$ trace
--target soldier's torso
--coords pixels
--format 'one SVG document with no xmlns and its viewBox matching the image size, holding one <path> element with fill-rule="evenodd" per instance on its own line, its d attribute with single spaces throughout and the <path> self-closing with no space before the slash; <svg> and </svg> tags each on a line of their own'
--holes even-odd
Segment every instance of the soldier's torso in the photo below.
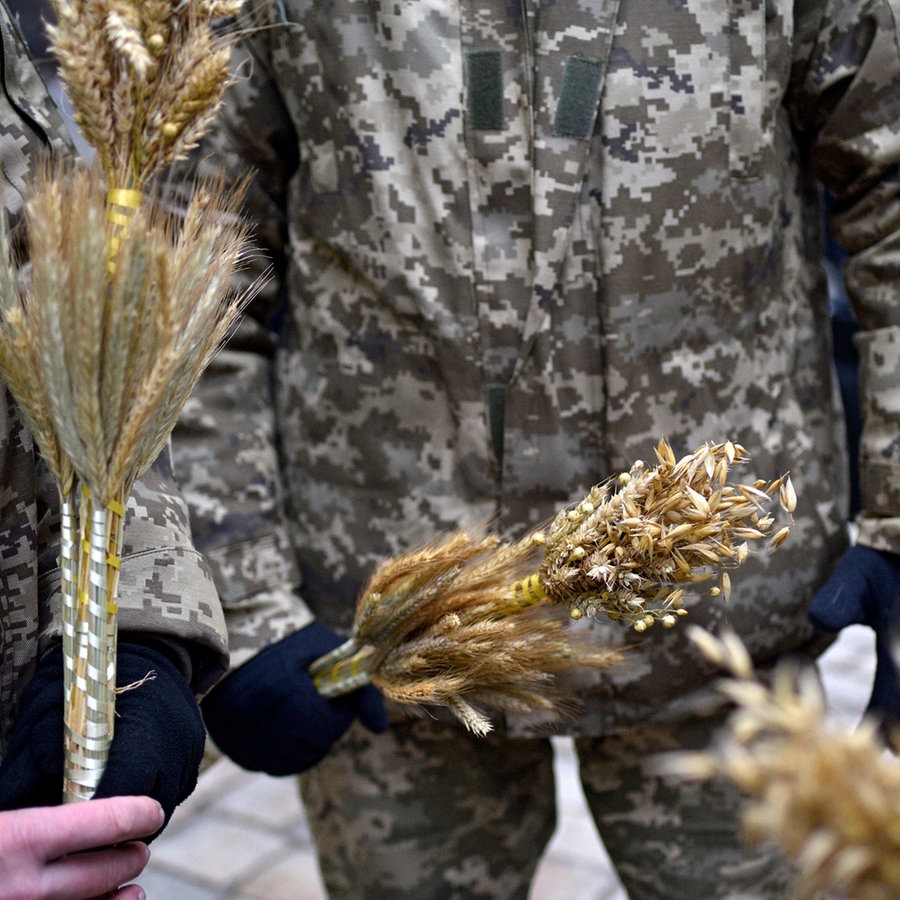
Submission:
<svg viewBox="0 0 900 900">
<path fill-rule="evenodd" d="M 818 213 L 784 106 L 794 41 L 791 5 L 760 0 L 552 4 L 448 3 L 386 4 L 283 2 L 286 17 L 302 26 L 272 29 L 274 76 L 297 129 L 299 168 L 289 187 L 290 233 L 289 306 L 279 358 L 278 399 L 290 509 L 309 599 L 325 619 L 347 625 L 360 579 L 376 560 L 456 525 L 489 520 L 506 532 L 539 521 L 668 437 L 678 451 L 725 437 L 743 442 L 754 459 L 746 478 L 792 472 L 802 500 L 794 545 L 738 574 L 731 609 L 705 602 L 695 622 L 732 621 L 754 649 L 791 647 L 806 636 L 801 608 L 842 539 L 844 469 L 828 361 L 828 313 L 817 263 Z M 683 635 L 631 639 L 654 643 L 656 659 L 677 666 Z M 641 679 L 663 671 L 637 653 L 629 702 L 634 709 Z"/>
</svg>

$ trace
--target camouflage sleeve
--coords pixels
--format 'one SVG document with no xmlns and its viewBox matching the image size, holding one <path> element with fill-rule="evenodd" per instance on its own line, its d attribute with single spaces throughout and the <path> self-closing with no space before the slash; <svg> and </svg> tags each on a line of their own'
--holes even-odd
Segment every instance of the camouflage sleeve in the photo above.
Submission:
<svg viewBox="0 0 900 900">
<path fill-rule="evenodd" d="M 188 501 L 195 542 L 210 562 L 226 616 L 233 668 L 239 666 L 262 647 L 306 625 L 313 617 L 300 597 L 299 572 L 287 530 L 278 458 L 271 371 L 274 346 L 272 323 L 277 311 L 285 238 L 284 193 L 294 163 L 290 147 L 297 147 L 289 117 L 266 74 L 265 53 L 253 54 L 252 41 L 264 40 L 266 29 L 260 29 L 234 53 L 235 84 L 230 88 L 213 129 L 189 165 L 180 168 L 166 190 L 176 201 L 187 192 L 194 177 L 250 178 L 244 206 L 259 253 L 239 278 L 247 283 L 268 269 L 269 279 L 253 302 L 236 333 L 205 372 L 184 411 L 173 436 L 174 467 Z"/>
<path fill-rule="evenodd" d="M 23 193 L 29 176 L 37 160 L 48 152 L 61 153 L 72 152 L 73 145 L 63 120 L 52 100 L 39 72 L 28 54 L 24 42 L 5 5 L 0 3 L 0 62 L 4 89 L 0 94 L 0 165 L 2 173 L 3 207 L 14 223 L 21 209 Z"/>
<path fill-rule="evenodd" d="M 804 59 L 795 65 L 794 119 L 809 150 L 815 173 L 837 198 L 831 221 L 835 236 L 850 253 L 845 269 L 846 285 L 862 330 L 857 341 L 861 359 L 860 388 L 865 423 L 860 454 L 860 479 L 864 511 L 858 520 L 861 541 L 877 548 L 900 552 L 900 45 L 898 0 L 835 0 L 829 3 L 799 2 L 797 24 Z"/>
<path fill-rule="evenodd" d="M 195 543 L 209 561 L 225 613 L 233 668 L 239 666 L 262 647 L 304 626 L 313 616 L 299 598 L 299 575 L 284 521 L 275 439 L 273 405 L 270 399 L 269 357 L 249 350 L 238 335 L 232 345 L 220 353 L 205 372 L 185 408 L 173 436 L 175 468 L 189 506 Z M 252 335 L 256 328 L 247 322 L 244 330 Z"/>
<path fill-rule="evenodd" d="M 192 543 L 186 504 L 173 478 L 169 453 L 164 451 L 148 472 L 138 480 L 127 503 L 121 571 L 118 595 L 120 632 L 142 632 L 162 639 L 182 656 L 194 691 L 199 696 L 209 690 L 228 668 L 228 650 L 223 613 L 207 563 Z M 38 461 L 38 591 L 41 603 L 40 637 L 42 648 L 61 635 L 58 553 L 59 510 L 57 489 L 43 463 Z"/>
</svg>

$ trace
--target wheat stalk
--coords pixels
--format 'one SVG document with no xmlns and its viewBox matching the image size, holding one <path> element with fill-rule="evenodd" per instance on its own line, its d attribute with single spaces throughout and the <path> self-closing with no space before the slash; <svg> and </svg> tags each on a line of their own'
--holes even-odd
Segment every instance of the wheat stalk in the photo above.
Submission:
<svg viewBox="0 0 900 900">
<path fill-rule="evenodd" d="M 720 638 L 694 627 L 689 635 L 710 661 L 726 669 L 733 677 L 722 682 L 722 693 L 736 705 L 725 731 L 707 752 L 671 754 L 660 759 L 658 770 L 681 777 L 698 778 L 726 777 L 749 797 L 743 816 L 745 838 L 751 843 L 769 841 L 779 846 L 794 862 L 799 873 L 794 896 L 807 900 L 822 891 L 838 890 L 861 900 L 879 900 L 900 895 L 900 766 L 877 739 L 877 723 L 865 720 L 855 733 L 845 733 L 829 723 L 819 680 L 812 670 L 799 671 L 783 662 L 776 670 L 771 687 L 759 681 L 746 650 L 736 635 L 727 633 Z"/>
<path fill-rule="evenodd" d="M 58 23 L 47 27 L 53 51 L 78 124 L 87 141 L 95 147 L 108 184 L 141 191 L 153 174 L 192 150 L 215 115 L 230 80 L 228 69 L 230 53 L 238 32 L 212 29 L 216 19 L 237 14 L 244 0 L 181 0 L 52 0 Z"/>
<path fill-rule="evenodd" d="M 585 635 L 572 634 L 561 619 L 546 608 L 509 609 L 504 601 L 511 583 L 526 572 L 530 561 L 493 536 L 459 530 L 414 551 L 388 560 L 376 569 L 360 596 L 351 641 L 314 663 L 310 670 L 324 696 L 338 695 L 370 681 L 388 698 L 411 707 L 429 705 L 446 706 L 471 730 L 481 735 L 491 730 L 490 720 L 477 707 L 498 711 L 563 710 L 566 702 L 554 685 L 553 673 L 576 667 L 606 667 L 618 661 L 618 652 L 588 644 Z"/>
</svg>

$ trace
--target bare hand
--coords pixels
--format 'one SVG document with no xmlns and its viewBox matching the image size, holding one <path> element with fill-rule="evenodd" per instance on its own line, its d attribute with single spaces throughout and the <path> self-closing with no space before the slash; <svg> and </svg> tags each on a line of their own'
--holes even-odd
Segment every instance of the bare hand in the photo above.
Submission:
<svg viewBox="0 0 900 900">
<path fill-rule="evenodd" d="M 148 797 L 117 797 L 54 807 L 39 807 L 0 812 L 0 900 L 82 900 L 107 894 L 121 900 L 140 900 L 145 894 L 136 884 L 119 890 L 119 886 L 137 876 L 144 868 L 149 857 L 147 845 L 136 840 L 155 833 L 163 825 L 163 810 L 156 801 Z"/>
</svg>

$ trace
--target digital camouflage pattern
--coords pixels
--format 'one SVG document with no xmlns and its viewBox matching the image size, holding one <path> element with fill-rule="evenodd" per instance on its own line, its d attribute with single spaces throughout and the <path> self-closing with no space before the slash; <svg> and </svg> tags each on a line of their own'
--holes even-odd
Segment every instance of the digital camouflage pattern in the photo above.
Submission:
<svg viewBox="0 0 900 900">
<path fill-rule="evenodd" d="M 5 90 L 0 97 L 0 162 L 2 166 L 3 207 L 15 222 L 20 212 L 27 182 L 37 160 L 51 150 L 55 153 L 71 153 L 73 146 L 62 119 L 51 98 L 40 74 L 24 46 L 24 41 L 6 5 L 0 3 L 0 36 L 2 40 L 2 76 Z"/>
<path fill-rule="evenodd" d="M 271 260 L 275 274 L 240 333 L 197 394 L 174 448 L 202 549 L 210 551 L 226 598 L 236 663 L 312 613 L 335 628 L 348 629 L 360 584 L 377 561 L 457 526 L 486 522 L 515 535 L 651 452 L 662 435 L 682 454 L 704 441 L 734 439 L 751 450 L 747 480 L 790 472 L 800 499 L 791 538 L 775 555 L 754 557 L 734 575 L 732 602 L 696 599 L 687 620 L 714 629 L 726 622 L 736 629 L 760 668 L 784 653 L 821 649 L 804 616 L 807 602 L 846 546 L 847 482 L 842 415 L 831 363 L 829 312 L 821 256 L 819 179 L 835 194 L 834 233 L 850 252 L 846 283 L 860 322 L 864 404 L 862 536 L 870 545 L 900 551 L 900 63 L 896 0 L 642 0 L 372 3 L 361 0 L 265 0 L 253 3 L 255 32 L 243 44 L 223 114 L 195 158 L 205 172 L 255 172 L 246 208 L 264 253 L 249 278 Z M 491 739 L 474 764 L 460 729 L 414 721 L 375 739 L 360 730 L 302 778 L 325 878 L 337 897 L 358 897 L 371 867 L 378 896 L 525 896 L 530 873 L 517 846 L 527 839 L 530 860 L 539 855 L 549 825 L 539 818 L 552 802 L 544 742 Z M 592 623 L 599 641 L 628 645 L 627 664 L 579 680 L 582 711 L 556 727 L 585 737 L 586 787 L 618 822 L 613 859 L 640 897 L 668 896 L 660 856 L 696 875 L 696 896 L 765 896 L 780 869 L 771 858 L 735 854 L 734 798 L 711 786 L 678 790 L 636 783 L 644 755 L 688 740 L 679 731 L 711 698 L 714 673 L 688 646 L 682 628 L 637 633 L 609 623 Z M 590 765 L 615 740 L 642 745 L 630 769 L 611 789 Z M 479 775 L 484 767 L 503 770 L 536 752 L 544 757 L 521 798 L 505 776 L 493 789 Z M 690 837 L 690 819 L 706 808 L 723 811 L 712 826 L 729 850 L 708 850 Z M 670 842 L 652 849 L 649 882 L 636 872 L 633 850 L 647 842 L 650 829 Z M 506 734 L 531 735 L 535 723 L 509 717 Z M 287 605 L 272 625 L 266 613 L 281 598 Z"/>
<path fill-rule="evenodd" d="M 358 725 L 347 735 L 342 752 L 333 752 L 301 777 L 304 800 L 323 860 L 322 872 L 329 897 L 380 900 L 387 898 L 525 898 L 556 821 L 552 748 L 547 738 L 511 741 L 495 733 L 482 738 L 466 732 L 450 735 L 443 725 L 424 718 L 396 726 L 375 741 Z M 730 782 L 702 783 L 659 777 L 647 771 L 646 762 L 661 751 L 706 749 L 724 723 L 724 715 L 631 730 L 615 736 L 576 739 L 581 783 L 604 846 L 615 863 L 618 876 L 630 898 L 784 898 L 791 895 L 794 867 L 771 846 L 749 851 L 741 845 L 735 809 L 739 802 L 738 790 Z M 596 884 L 592 895 L 607 897 Z M 575 842 L 579 835 L 563 832 Z"/>
<path fill-rule="evenodd" d="M 680 454 L 707 440 L 736 439 L 752 452 L 751 478 L 791 472 L 800 500 L 793 536 L 774 556 L 753 558 L 735 575 L 733 602 L 697 601 L 689 618 L 700 625 L 732 624 L 760 662 L 809 644 L 805 605 L 845 545 L 847 492 L 842 418 L 830 360 L 828 307 L 821 268 L 819 178 L 836 194 L 834 233 L 851 252 L 846 281 L 861 324 L 865 406 L 863 535 L 875 546 L 900 550 L 900 308 L 900 103 L 896 3 L 763 0 L 525 4 L 427 2 L 407 4 L 254 2 L 256 32 L 245 44 L 223 113 L 197 157 L 206 171 L 257 171 L 246 206 L 275 274 L 241 334 L 199 391 L 175 447 L 177 468 L 187 484 L 198 543 L 219 560 L 217 581 L 256 623 L 234 627 L 260 644 L 275 639 L 252 600 L 254 585 L 267 604 L 292 594 L 278 627 L 307 620 L 298 595 L 327 624 L 347 629 L 361 581 L 378 560 L 456 526 L 491 521 L 504 533 L 519 533 L 651 451 L 664 434 Z M 641 721 L 679 717 L 706 693 L 711 674 L 686 647 L 681 630 L 636 632 L 596 622 L 597 637 L 630 645 L 627 665 L 588 678 L 577 731 L 600 733 Z M 290 542 L 294 558 L 275 558 Z"/>
<path fill-rule="evenodd" d="M 180 652 L 197 694 L 207 691 L 227 668 L 225 624 L 208 565 L 192 546 L 186 506 L 174 481 L 166 453 L 136 485 L 127 506 L 119 597 L 121 631 L 153 632 Z M 60 632 L 58 494 L 51 477 L 37 455 L 30 432 L 7 390 L 0 384 L 0 575 L 3 583 L 0 599 L 0 759 L 14 723 L 18 699 L 32 672 L 38 656 Z M 28 176 L 44 153 L 71 153 L 71 144 L 62 121 L 26 51 L 5 5 L 0 3 L 3 90 L 0 94 L 0 156 L 2 163 L 4 211 L 17 220 Z"/>
</svg>

